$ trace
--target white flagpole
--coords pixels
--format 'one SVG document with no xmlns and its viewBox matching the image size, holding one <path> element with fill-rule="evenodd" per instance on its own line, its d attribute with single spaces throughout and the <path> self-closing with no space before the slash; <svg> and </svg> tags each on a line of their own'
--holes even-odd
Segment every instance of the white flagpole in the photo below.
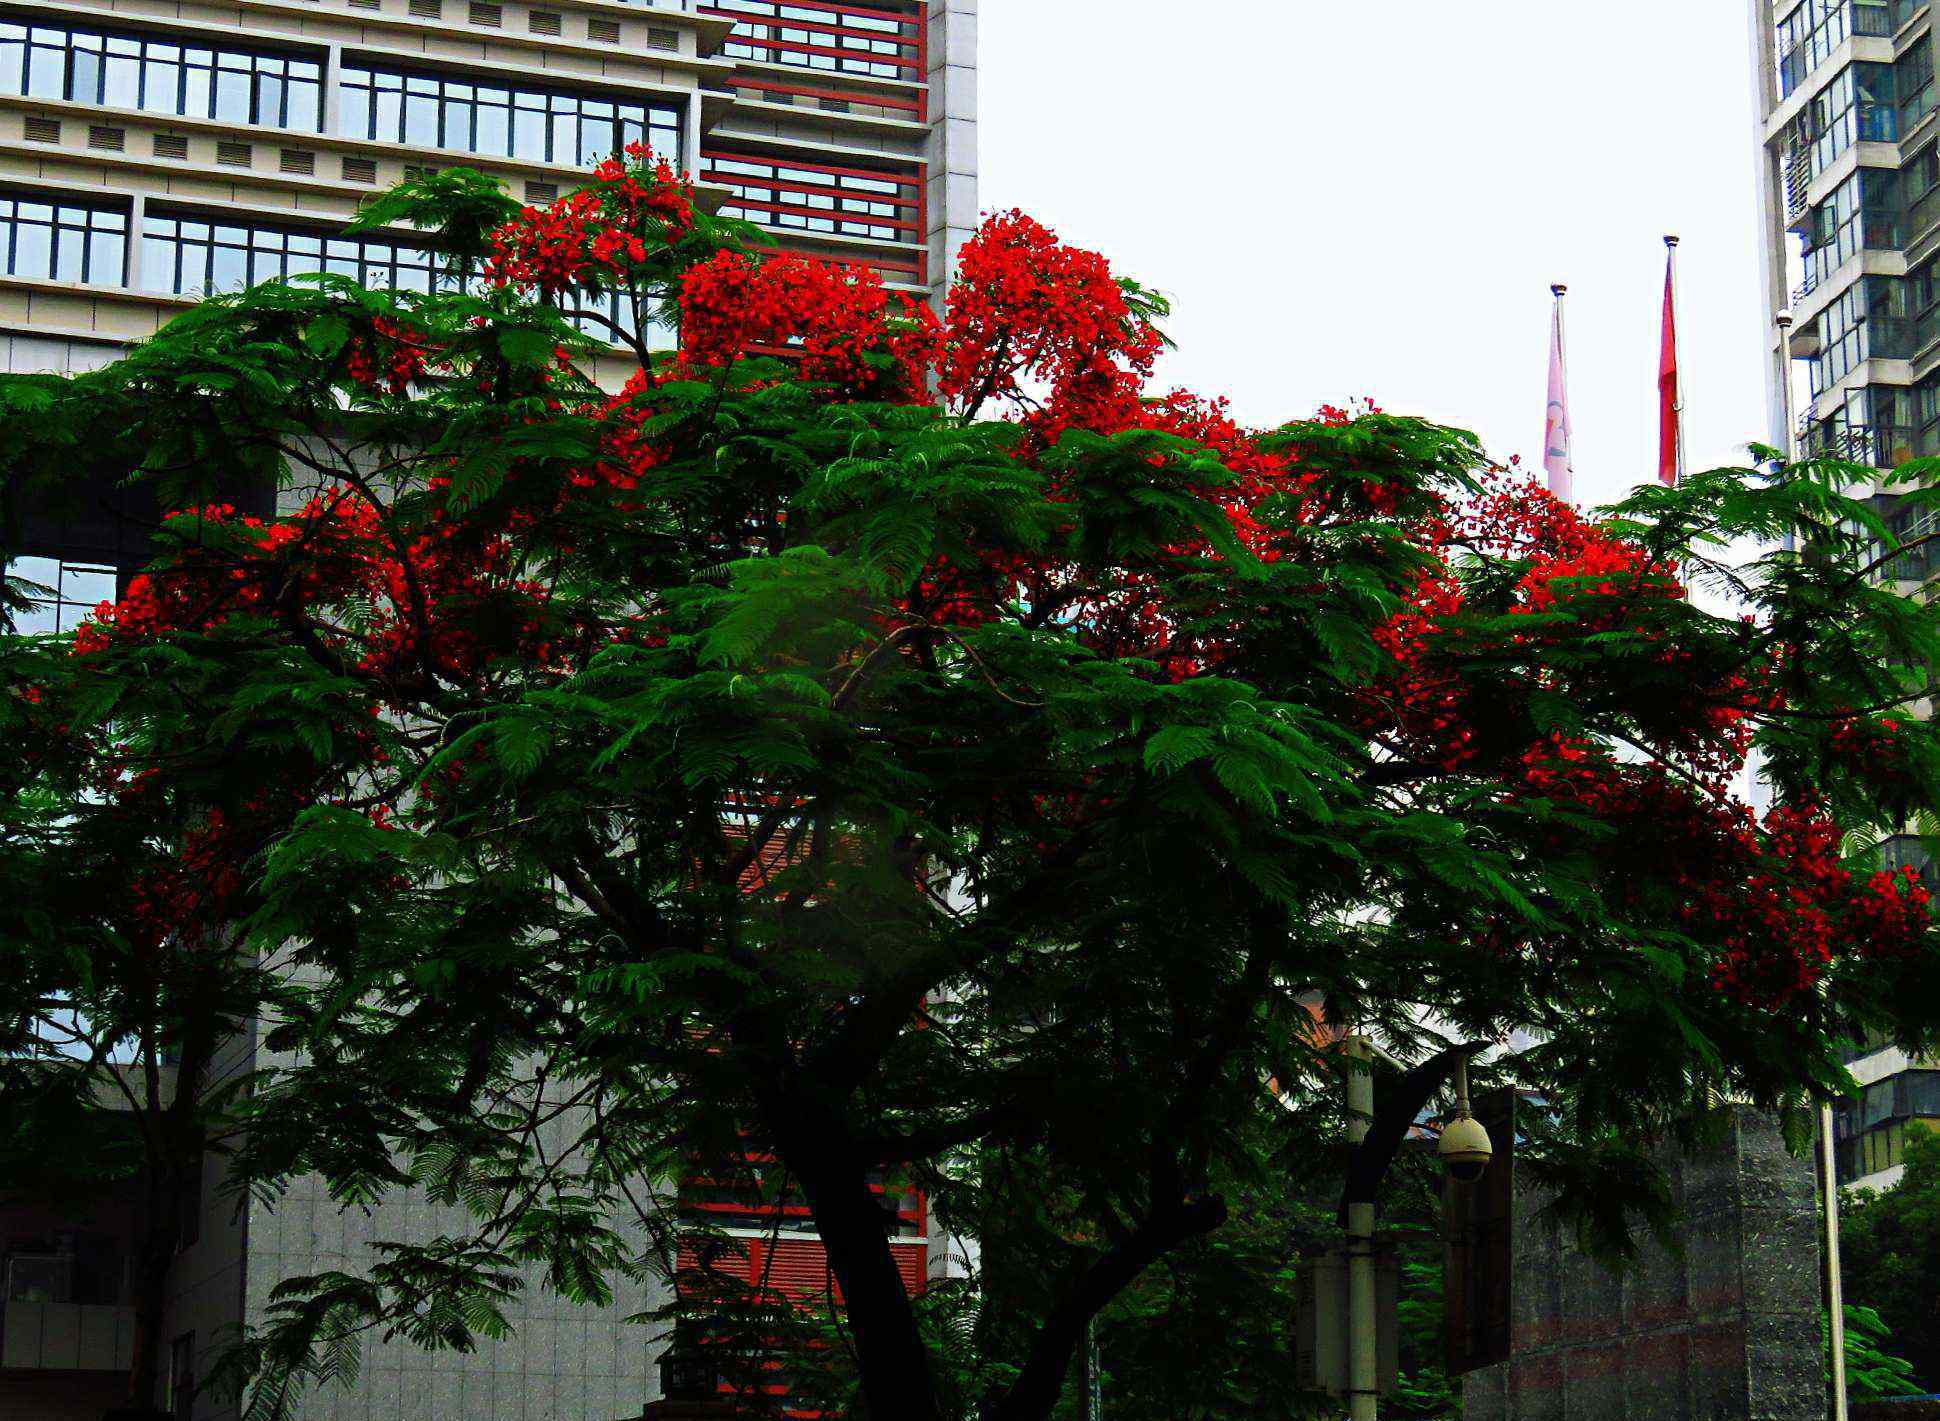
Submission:
<svg viewBox="0 0 1940 1421">
<path fill-rule="evenodd" d="M 1673 356 L 1676 372 L 1676 399 L 1673 406 L 1677 421 L 1677 474 L 1680 484 L 1687 475 L 1685 428 L 1685 371 L 1681 348 L 1682 324 L 1677 282 L 1677 253 L 1681 239 L 1676 235 L 1667 235 L 1663 238 L 1669 254 L 1669 276 L 1673 330 Z"/>
<path fill-rule="evenodd" d="M 1553 283 L 1551 289 L 1554 300 L 1553 316 L 1555 348 L 1554 352 L 1555 366 L 1551 373 L 1550 408 L 1547 413 L 1545 435 L 1545 464 L 1547 468 L 1551 451 L 1549 420 L 1555 420 L 1562 440 L 1561 449 L 1565 462 L 1562 477 L 1569 504 L 1577 504 L 1574 485 L 1573 434 L 1568 407 L 1568 371 L 1565 314 L 1566 283 Z M 1549 479 L 1552 492 L 1556 491 L 1556 473 L 1551 469 Z"/>
</svg>

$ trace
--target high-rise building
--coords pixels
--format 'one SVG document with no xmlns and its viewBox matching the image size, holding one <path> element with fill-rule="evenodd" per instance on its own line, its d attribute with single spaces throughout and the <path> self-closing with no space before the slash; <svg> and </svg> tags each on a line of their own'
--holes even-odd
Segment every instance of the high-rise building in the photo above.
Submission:
<svg viewBox="0 0 1940 1421">
<path fill-rule="evenodd" d="M 1784 448 L 1788 433 L 1800 455 L 1834 455 L 1885 471 L 1940 450 L 1940 133 L 1934 77 L 1934 5 L 1928 0 L 1752 0 L 1770 410 L 1770 443 Z M 1875 1042 L 1860 1049 L 1850 1065 L 1865 1097 L 1838 1112 L 1840 1173 L 1843 1181 L 1881 1188 L 1898 1178 L 1907 1129 L 1925 1121 L 1940 1127 L 1940 1069 Z M 1879 577 L 1910 595 L 1922 595 L 1940 565 L 1939 545 L 1915 548 L 1880 568 Z M 1906 506 L 1890 487 L 1873 493 L 1879 515 L 1903 542 L 1925 535 L 1932 515 Z M 1930 867 L 1917 840 L 1897 837 L 1887 843 L 1887 862 Z M 1793 315 L 1788 348 L 1781 348 L 1775 317 L 1788 308 Z"/>
<path fill-rule="evenodd" d="M 73 372 L 100 366 L 204 295 L 295 274 L 332 270 L 373 285 L 428 289 L 436 266 L 408 231 L 348 238 L 339 231 L 367 197 L 421 169 L 469 166 L 503 179 L 514 196 L 539 205 L 573 186 L 576 174 L 626 144 L 644 140 L 699 180 L 701 202 L 769 228 L 783 248 L 876 268 L 892 287 L 939 298 L 977 215 L 976 0 L 60 0 L 0 0 L 0 370 Z M 645 1330 L 622 1319 L 666 1300 L 635 1287 L 602 1312 L 532 1295 L 513 1336 L 466 1358 L 377 1344 L 354 1387 L 317 1393 L 302 1407 L 306 1420 L 593 1421 L 637 1414 L 657 1393 Z M 71 1209 L 0 1207 L 0 1418 L 93 1421 L 122 1397 L 133 1349 L 127 1266 L 140 1211 L 133 1191 Z M 279 1280 L 359 1263 L 374 1239 L 435 1234 L 441 1210 L 410 1197 L 365 1216 L 302 1180 L 277 1204 L 232 1208 L 212 1158 L 174 1272 L 160 1360 L 169 1409 L 186 1421 L 229 1421 L 235 1409 L 194 1387 L 230 1327 L 261 1319 Z M 58 594 L 22 620 L 23 631 L 64 628 L 113 591 L 142 551 L 113 519 L 52 522 L 26 517 L 14 525 L 15 570 Z M 918 1201 L 897 1209 L 896 1244 L 912 1282 L 943 1265 Z M 802 1276 L 816 1272 L 813 1240 L 793 1222 L 779 1251 Z M 775 1211 L 726 1221 L 759 1255 Z M 255 1043 L 234 1042 L 229 1068 L 247 1066 Z"/>
</svg>

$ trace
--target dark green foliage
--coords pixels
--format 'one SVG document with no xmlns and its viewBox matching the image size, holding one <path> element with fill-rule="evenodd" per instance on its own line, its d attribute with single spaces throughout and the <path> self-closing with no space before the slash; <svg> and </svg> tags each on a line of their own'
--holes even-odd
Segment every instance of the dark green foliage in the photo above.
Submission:
<svg viewBox="0 0 1940 1421">
<path fill-rule="evenodd" d="M 1904 1175 L 1885 1191 L 1850 1190 L 1842 1195 L 1841 1244 L 1845 1295 L 1850 1306 L 1876 1313 L 1894 1351 L 1908 1360 L 1912 1376 L 1940 1385 L 1940 1295 L 1934 1287 L 1935 1258 L 1940 1258 L 1940 1135 L 1912 1126 L 1907 1131 Z"/>
<path fill-rule="evenodd" d="M 1924 1391 L 1914 1380 L 1914 1364 L 1889 1353 L 1893 1340 L 1889 1328 L 1874 1309 L 1848 1303 L 1844 1308 L 1847 1397 L 1850 1402 L 1858 1403 L 1924 1395 Z M 1823 1345 L 1829 1350 L 1829 1326 L 1822 1328 Z"/>
</svg>

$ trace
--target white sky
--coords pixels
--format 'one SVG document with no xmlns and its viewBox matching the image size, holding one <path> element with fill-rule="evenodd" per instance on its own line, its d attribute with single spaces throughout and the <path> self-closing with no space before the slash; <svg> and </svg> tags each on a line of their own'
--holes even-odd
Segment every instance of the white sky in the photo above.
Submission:
<svg viewBox="0 0 1940 1421">
<path fill-rule="evenodd" d="M 983 208 L 1021 207 L 1175 301 L 1169 332 L 1179 344 L 1160 381 L 1231 397 L 1239 418 L 1267 426 L 1355 396 L 1478 431 L 1495 455 L 1540 462 L 1551 282 L 1565 281 L 1578 496 L 1596 504 L 1655 474 L 1657 359 L 1666 231 L 1680 234 L 1681 332 L 1692 467 L 1743 462 L 1742 445 L 1765 432 L 1761 337 L 1766 325 L 1758 259 L 1749 17 L 1743 0 L 1191 0 L 982 0 L 980 125 Z"/>
</svg>

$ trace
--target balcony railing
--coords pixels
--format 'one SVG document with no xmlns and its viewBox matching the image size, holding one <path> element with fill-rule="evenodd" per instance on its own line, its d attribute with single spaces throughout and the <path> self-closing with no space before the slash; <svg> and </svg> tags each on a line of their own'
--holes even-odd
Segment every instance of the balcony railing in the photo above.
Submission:
<svg viewBox="0 0 1940 1421">
<path fill-rule="evenodd" d="M 722 211 L 777 230 L 861 237 L 898 242 L 919 242 L 923 236 L 923 189 L 917 174 L 774 160 L 757 155 L 703 150 L 701 174 L 704 180 L 729 188 L 734 194 Z"/>
<path fill-rule="evenodd" d="M 1784 165 L 1787 223 L 1795 223 L 1809 212 L 1808 194 L 1814 175 L 1812 149 L 1808 146 L 1802 146 L 1789 153 Z"/>
<path fill-rule="evenodd" d="M 1891 468 L 1913 454 L 1914 430 L 1904 426 L 1875 426 L 1857 424 L 1834 427 L 1808 416 L 1800 421 L 1797 431 L 1798 449 L 1802 458 L 1826 458 L 1878 468 Z"/>
<path fill-rule="evenodd" d="M 923 82 L 927 76 L 926 24 L 923 6 L 908 8 L 847 3 L 843 0 L 696 0 L 695 12 L 734 20 L 738 23 L 723 52 L 728 56 L 754 62 L 786 66 L 830 75 Z"/>
</svg>

